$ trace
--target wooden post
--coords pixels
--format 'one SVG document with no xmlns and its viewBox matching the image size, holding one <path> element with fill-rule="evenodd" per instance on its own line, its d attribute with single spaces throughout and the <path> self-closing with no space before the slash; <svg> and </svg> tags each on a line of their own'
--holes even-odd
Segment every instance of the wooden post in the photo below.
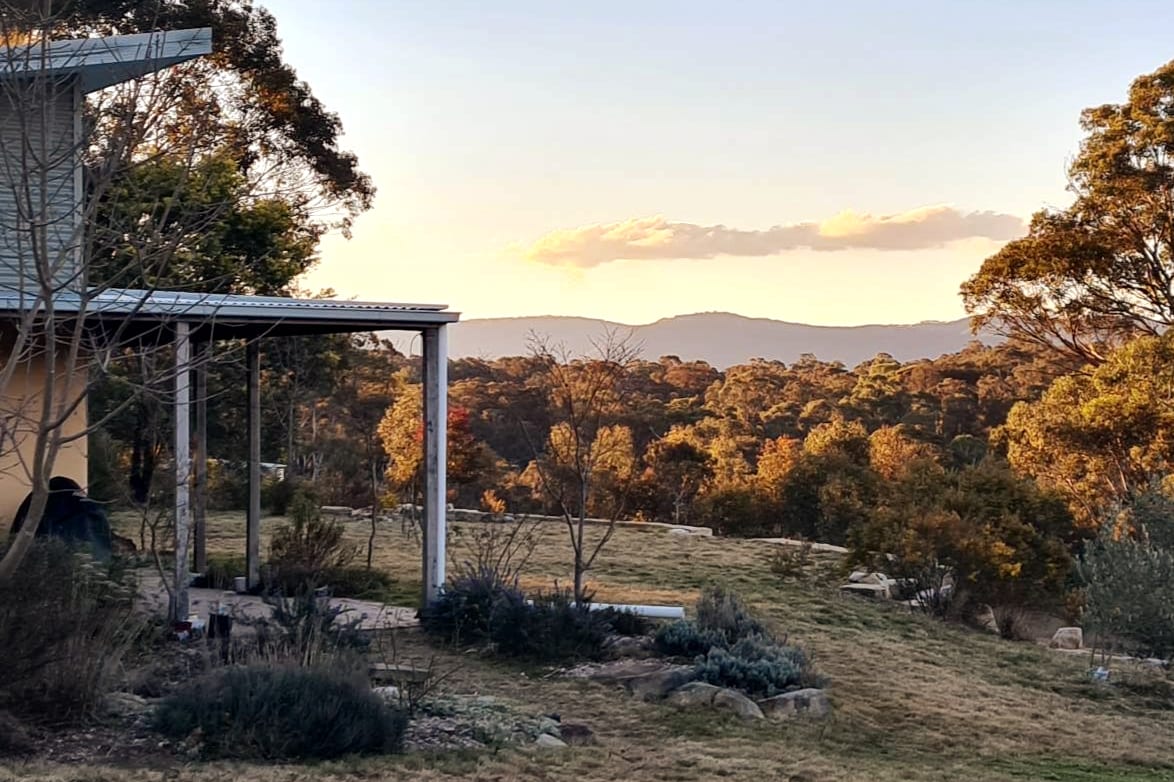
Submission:
<svg viewBox="0 0 1174 782">
<path fill-rule="evenodd" d="M 423 330 L 424 398 L 424 448 L 423 601 L 426 606 L 438 598 L 445 579 L 447 491 L 446 487 L 447 439 L 447 338 L 445 326 L 439 326 Z"/>
<path fill-rule="evenodd" d="M 206 549 L 207 467 L 208 456 L 207 443 L 207 366 L 212 354 L 212 343 L 210 339 L 201 346 L 200 354 L 194 367 L 195 381 L 195 428 L 193 440 L 194 473 L 193 492 L 194 569 L 198 573 L 206 573 L 207 566 Z"/>
<path fill-rule="evenodd" d="M 250 589 L 258 585 L 260 581 L 260 532 L 261 510 L 261 471 L 260 466 L 261 436 L 260 413 L 260 360 L 259 343 L 255 340 L 248 343 L 246 352 L 248 404 L 247 418 L 248 440 L 248 500 L 246 526 L 246 548 L 247 584 Z"/>
<path fill-rule="evenodd" d="M 180 321 L 175 324 L 175 429 L 174 434 L 175 490 L 175 551 L 174 574 L 175 583 L 170 606 L 170 616 L 173 621 L 185 621 L 189 611 L 189 572 L 188 567 L 190 528 L 189 484 L 191 465 L 190 438 L 190 410 L 191 396 L 190 379 L 191 347 L 188 322 Z"/>
</svg>

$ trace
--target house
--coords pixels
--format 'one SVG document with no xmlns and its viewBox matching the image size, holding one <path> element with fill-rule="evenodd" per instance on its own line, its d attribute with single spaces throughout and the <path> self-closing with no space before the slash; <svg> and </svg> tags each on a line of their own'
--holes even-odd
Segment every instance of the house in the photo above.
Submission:
<svg viewBox="0 0 1174 782">
<path fill-rule="evenodd" d="M 89 140 L 82 113 L 87 97 L 212 52 L 211 30 L 194 29 L 58 41 L 42 41 L 0 48 L 0 524 L 6 529 L 17 506 L 33 487 L 58 474 L 86 483 L 86 388 L 91 372 L 99 370 L 106 350 L 131 345 L 147 350 L 166 344 L 174 347 L 175 552 L 173 616 L 186 616 L 191 554 L 197 568 L 203 568 L 203 481 L 207 459 L 201 427 L 204 400 L 191 389 L 200 384 L 202 347 L 215 340 L 238 340 L 246 345 L 249 398 L 249 497 L 246 556 L 249 582 L 258 582 L 260 559 L 260 353 L 266 340 L 309 334 L 404 330 L 422 334 L 425 371 L 425 504 L 424 601 L 434 599 L 444 579 L 447 349 L 446 327 L 460 316 L 443 306 L 324 300 L 129 289 L 90 284 L 86 252 L 93 216 L 85 195 L 80 153 Z"/>
</svg>

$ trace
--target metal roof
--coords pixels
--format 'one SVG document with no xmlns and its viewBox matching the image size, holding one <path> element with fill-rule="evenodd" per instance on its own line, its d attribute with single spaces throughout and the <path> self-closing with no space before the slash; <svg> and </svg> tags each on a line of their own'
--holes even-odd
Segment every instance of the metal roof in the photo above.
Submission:
<svg viewBox="0 0 1174 782">
<path fill-rule="evenodd" d="M 212 53 L 212 35 L 210 27 L 191 29 L 55 41 L 0 48 L 0 78 L 35 74 L 62 75 L 78 74 L 83 92 L 92 92 Z"/>
<path fill-rule="evenodd" d="M 128 323 L 136 325 L 138 331 L 155 330 L 180 321 L 188 322 L 197 336 L 205 339 L 359 332 L 383 330 L 417 330 L 458 321 L 459 313 L 449 311 L 445 305 L 349 301 L 332 299 L 300 299 L 268 296 L 120 289 L 109 289 L 90 294 L 62 293 L 54 297 L 53 308 L 57 314 L 67 316 L 78 314 L 93 322 L 115 324 L 125 333 Z M 27 315 L 32 308 L 45 309 L 30 296 L 16 291 L 0 291 L 0 318 Z"/>
</svg>

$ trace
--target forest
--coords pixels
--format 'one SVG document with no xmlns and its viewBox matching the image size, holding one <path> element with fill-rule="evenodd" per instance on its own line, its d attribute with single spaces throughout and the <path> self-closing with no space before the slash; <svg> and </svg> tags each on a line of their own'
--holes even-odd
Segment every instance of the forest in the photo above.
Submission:
<svg viewBox="0 0 1174 782">
<path fill-rule="evenodd" d="M 598 335 L 594 354 L 573 357 L 538 333 L 515 357 L 450 361 L 449 497 L 454 506 L 518 514 L 538 513 L 707 525 L 721 535 L 797 538 L 849 546 L 860 563 L 885 559 L 890 570 L 937 572 L 944 561 L 981 601 L 1069 602 L 1083 551 L 1104 550 L 1104 530 L 1147 547 L 1152 539 L 1128 509 L 1144 496 L 1160 497 L 1174 460 L 1169 390 L 1174 379 L 1171 290 L 1174 174 L 1163 139 L 1174 133 L 1174 64 L 1135 80 L 1128 103 L 1089 108 L 1081 118 L 1087 137 L 1070 167 L 1072 206 L 1036 213 L 1026 237 L 1008 243 L 963 284 L 961 294 L 976 328 L 994 328 L 1006 337 L 996 345 L 974 343 L 959 353 L 902 363 L 883 353 L 853 368 L 807 355 L 791 365 L 757 359 L 722 370 L 681 356 L 646 357 L 622 332 Z M 286 479 L 266 486 L 266 505 L 279 514 L 295 490 L 311 490 L 323 504 L 384 508 L 415 501 L 420 487 L 420 364 L 373 335 L 267 340 L 263 360 L 263 460 L 286 465 Z M 91 439 L 91 492 L 103 501 L 165 505 L 168 417 L 166 394 L 139 393 L 141 366 L 126 361 L 95 382 L 90 416 L 105 421 Z M 243 263 L 228 275 L 196 262 L 173 268 L 190 288 L 295 294 L 300 274 L 316 262 L 314 229 L 291 212 L 251 205 L 247 214 L 225 213 L 217 247 L 264 248 L 267 264 Z M 210 368 L 209 395 L 210 506 L 241 508 L 244 396 L 239 346 L 224 345 Z M 131 184 L 139 200 L 152 198 L 152 188 L 175 187 L 164 163 Z M 231 188 L 238 177 L 212 156 L 204 173 Z M 176 209 L 200 209 L 204 184 Z"/>
</svg>

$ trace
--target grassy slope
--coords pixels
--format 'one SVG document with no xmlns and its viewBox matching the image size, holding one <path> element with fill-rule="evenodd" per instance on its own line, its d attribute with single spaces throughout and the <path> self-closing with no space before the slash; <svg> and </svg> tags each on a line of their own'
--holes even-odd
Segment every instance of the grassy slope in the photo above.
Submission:
<svg viewBox="0 0 1174 782">
<path fill-rule="evenodd" d="M 1143 692 L 1093 686 L 1084 677 L 1088 659 L 1063 657 L 1029 644 L 1015 644 L 920 617 L 894 607 L 839 596 L 834 589 L 834 561 L 820 560 L 808 581 L 783 583 L 768 568 L 774 547 L 747 541 L 672 537 L 661 533 L 618 531 L 592 576 L 600 600 L 690 604 L 705 581 L 720 580 L 737 587 L 764 616 L 812 652 L 820 670 L 831 678 L 835 717 L 820 724 L 743 724 L 706 715 L 681 715 L 664 706 L 637 703 L 597 685 L 558 679 L 427 649 L 416 635 L 400 640 L 401 652 L 422 657 L 435 654 L 455 672 L 447 684 L 455 691 L 502 695 L 538 712 L 560 711 L 564 720 L 589 723 L 601 740 L 598 746 L 547 755 L 513 751 L 469 757 L 377 759 L 307 768 L 223 765 L 188 766 L 184 778 L 254 780 L 334 779 L 353 776 L 429 780 L 451 779 L 704 780 L 717 778 L 765 780 L 1053 780 L 1123 782 L 1174 779 L 1174 720 Z M 376 562 L 404 580 L 405 595 L 418 589 L 419 542 L 393 525 L 380 532 Z M 563 529 L 550 525 L 526 571 L 533 586 L 568 580 L 568 549 Z M 53 778 L 155 779 L 159 771 L 45 768 L 17 770 Z M 235 554 L 243 549 L 240 519 L 220 516 L 211 526 L 210 551 Z M 366 540 L 363 524 L 350 528 L 356 542 Z M 450 548 L 460 557 L 460 530 Z"/>
</svg>

